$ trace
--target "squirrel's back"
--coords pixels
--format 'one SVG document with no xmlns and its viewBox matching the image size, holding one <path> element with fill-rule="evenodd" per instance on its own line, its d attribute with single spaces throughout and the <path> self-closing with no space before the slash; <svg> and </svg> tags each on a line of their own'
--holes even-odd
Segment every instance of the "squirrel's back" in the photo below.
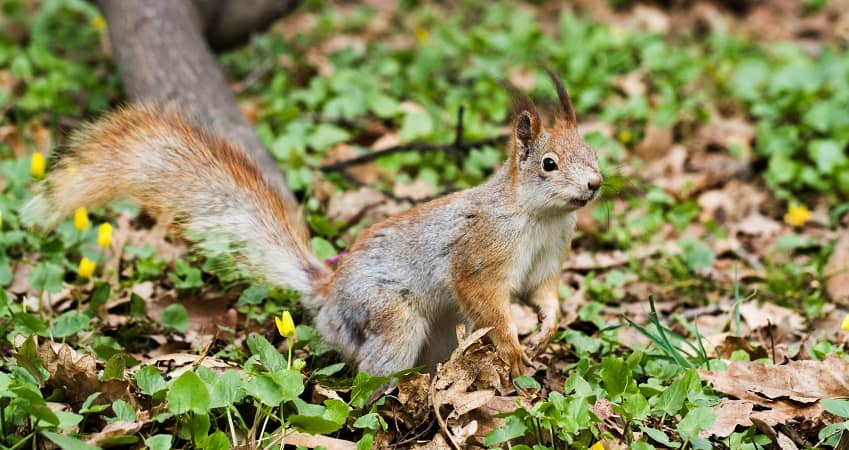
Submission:
<svg viewBox="0 0 849 450">
<path fill-rule="evenodd" d="M 188 238 L 197 241 L 201 250 L 211 256 L 225 252 L 234 255 L 254 273 L 274 284 L 287 286 L 309 295 L 329 276 L 329 271 L 314 255 L 307 245 L 307 232 L 296 215 L 296 205 L 289 205 L 275 187 L 265 179 L 254 161 L 240 148 L 194 125 L 175 110 L 147 105 L 132 105 L 118 110 L 76 132 L 67 147 L 56 151 L 49 174 L 39 193 L 23 208 L 24 221 L 49 227 L 81 206 L 98 206 L 117 198 L 132 199 L 151 211 L 172 214 Z"/>
</svg>

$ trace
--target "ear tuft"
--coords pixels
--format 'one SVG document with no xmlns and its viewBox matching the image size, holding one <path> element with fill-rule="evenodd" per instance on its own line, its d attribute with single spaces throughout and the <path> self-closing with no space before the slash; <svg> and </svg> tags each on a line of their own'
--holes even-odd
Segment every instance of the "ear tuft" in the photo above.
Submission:
<svg viewBox="0 0 849 450">
<path fill-rule="evenodd" d="M 562 82 L 550 68 L 545 69 L 551 79 L 557 93 L 564 114 L 564 118 L 567 125 L 573 128 L 577 127 L 576 115 L 573 108 L 568 92 Z"/>
</svg>

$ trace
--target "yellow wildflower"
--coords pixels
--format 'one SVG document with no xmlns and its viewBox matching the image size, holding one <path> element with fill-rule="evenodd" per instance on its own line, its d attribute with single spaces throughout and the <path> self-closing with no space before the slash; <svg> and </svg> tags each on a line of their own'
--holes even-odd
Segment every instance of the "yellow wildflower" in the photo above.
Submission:
<svg viewBox="0 0 849 450">
<path fill-rule="evenodd" d="M 427 41 L 430 37 L 430 34 L 428 30 L 420 27 L 415 30 L 415 34 L 416 40 L 420 43 Z"/>
<path fill-rule="evenodd" d="M 92 25 L 95 30 L 99 32 L 103 31 L 106 27 L 106 20 L 101 15 L 97 15 L 92 21 Z"/>
<path fill-rule="evenodd" d="M 288 310 L 282 313 L 280 317 L 275 317 L 275 323 L 277 327 L 279 333 L 284 337 L 290 337 L 294 335 L 295 331 L 295 325 L 291 315 Z"/>
<path fill-rule="evenodd" d="M 812 213 L 805 205 L 790 205 L 787 212 L 784 217 L 784 222 L 795 227 L 801 227 L 812 217 Z"/>
<path fill-rule="evenodd" d="M 633 139 L 633 135 L 631 131 L 626 129 L 621 131 L 618 134 L 618 139 L 622 144 L 626 144 L 630 143 Z"/>
<path fill-rule="evenodd" d="M 590 450 L 605 450 L 605 448 L 603 442 L 604 441 L 599 441 L 597 442 L 591 446 Z"/>
<path fill-rule="evenodd" d="M 96 267 L 96 263 L 93 261 L 85 257 L 83 257 L 80 261 L 78 269 L 78 273 L 80 277 L 87 278 L 92 276 Z"/>
<path fill-rule="evenodd" d="M 846 330 L 844 331 L 849 331 L 849 314 L 847 314 L 844 318 L 841 325 L 841 329 Z"/>
<path fill-rule="evenodd" d="M 112 227 L 109 221 L 101 224 L 98 228 L 97 240 L 97 244 L 102 247 L 108 248 L 111 246 L 112 234 Z"/>
<path fill-rule="evenodd" d="M 42 178 L 45 173 L 46 163 L 45 158 L 43 154 L 39 152 L 34 152 L 32 156 L 31 163 L 31 175 L 35 178 Z"/>
<path fill-rule="evenodd" d="M 85 207 L 80 207 L 75 210 L 74 215 L 74 224 L 75 228 L 81 231 L 87 229 L 90 225 L 88 216 L 87 211 Z"/>
</svg>

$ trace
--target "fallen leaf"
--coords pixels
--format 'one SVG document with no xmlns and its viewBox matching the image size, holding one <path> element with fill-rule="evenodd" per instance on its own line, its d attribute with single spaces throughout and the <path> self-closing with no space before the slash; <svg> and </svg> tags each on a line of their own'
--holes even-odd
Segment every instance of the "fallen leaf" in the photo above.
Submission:
<svg viewBox="0 0 849 450">
<path fill-rule="evenodd" d="M 128 421 L 120 420 L 108 424 L 95 434 L 92 434 L 86 442 L 91 445 L 98 446 L 104 446 L 110 439 L 127 436 L 131 436 L 140 431 L 144 423 L 140 421 Z"/>
<path fill-rule="evenodd" d="M 806 320 L 800 313 L 793 309 L 787 308 L 770 303 L 759 303 L 755 301 L 750 301 L 740 305 L 739 310 L 741 316 L 750 330 L 755 330 L 773 324 L 777 325 L 782 324 L 786 325 L 789 329 L 799 331 L 805 329 Z"/>
<path fill-rule="evenodd" d="M 314 435 L 297 431 L 286 431 L 283 439 L 283 443 L 295 446 L 310 448 L 322 447 L 328 450 L 355 450 L 358 445 L 354 442 L 322 435 Z"/>
<path fill-rule="evenodd" d="M 349 190 L 332 197 L 328 205 L 326 212 L 327 217 L 335 221 L 341 221 L 347 223 L 352 223 L 358 220 L 369 209 L 384 202 L 386 198 L 381 192 L 373 188 L 367 187 L 361 187 L 355 190 Z"/>
<path fill-rule="evenodd" d="M 813 403 L 824 398 L 834 398 L 849 397 L 849 362 L 837 355 L 832 354 L 822 361 L 810 360 L 792 361 L 784 365 L 770 365 L 753 362 L 735 361 L 730 363 L 727 371 L 715 371 L 699 370 L 702 378 L 712 383 L 716 390 L 741 399 L 750 400 L 760 405 L 770 407 L 778 400 L 783 400 L 806 404 Z"/>
<path fill-rule="evenodd" d="M 750 416 L 753 411 L 755 404 L 750 401 L 723 398 L 718 405 L 713 408 L 716 415 L 713 425 L 705 431 L 707 435 L 722 437 L 726 437 L 732 434 L 735 430 L 737 426 L 750 427 L 752 423 Z"/>
</svg>

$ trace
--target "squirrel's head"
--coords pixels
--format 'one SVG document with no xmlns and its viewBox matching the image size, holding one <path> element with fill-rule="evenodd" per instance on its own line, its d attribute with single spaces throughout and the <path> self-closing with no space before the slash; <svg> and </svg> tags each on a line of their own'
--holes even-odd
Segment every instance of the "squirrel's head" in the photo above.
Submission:
<svg viewBox="0 0 849 450">
<path fill-rule="evenodd" d="M 543 126 L 536 108 L 529 98 L 523 95 L 514 95 L 513 109 L 514 117 L 510 157 L 510 178 L 518 194 L 518 202 L 535 210 L 557 212 L 577 210 L 599 196 L 603 179 L 600 172 L 595 152 L 583 140 L 578 133 L 576 118 L 568 93 L 562 83 L 552 72 L 548 71 L 557 92 L 563 114 L 549 129 Z"/>
</svg>

